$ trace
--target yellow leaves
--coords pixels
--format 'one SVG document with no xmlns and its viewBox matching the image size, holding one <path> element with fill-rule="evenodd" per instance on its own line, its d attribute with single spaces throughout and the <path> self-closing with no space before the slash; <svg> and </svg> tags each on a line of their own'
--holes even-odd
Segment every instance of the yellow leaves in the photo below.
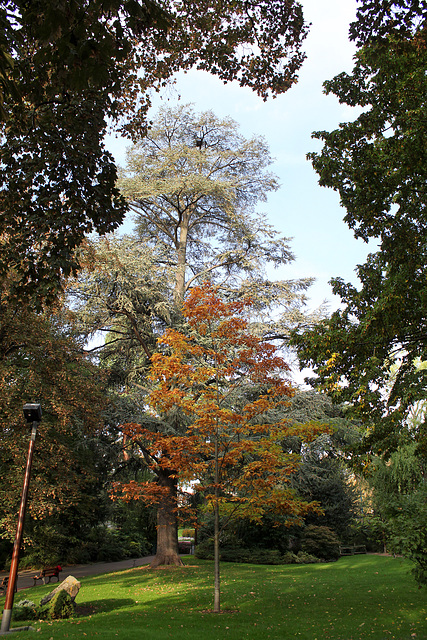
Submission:
<svg viewBox="0 0 427 640">
<path fill-rule="evenodd" d="M 334 369 L 335 365 L 336 362 L 339 356 L 339 354 L 337 353 L 332 353 L 331 357 L 329 358 L 325 364 L 325 371 L 328 371 Z"/>
</svg>

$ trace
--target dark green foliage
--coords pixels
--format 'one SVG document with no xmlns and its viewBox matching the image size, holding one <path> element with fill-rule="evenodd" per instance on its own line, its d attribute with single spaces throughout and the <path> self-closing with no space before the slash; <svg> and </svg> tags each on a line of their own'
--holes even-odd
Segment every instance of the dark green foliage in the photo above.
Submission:
<svg viewBox="0 0 427 640">
<path fill-rule="evenodd" d="M 299 527 L 290 528 L 290 519 L 284 516 L 264 514 L 261 523 L 255 523 L 246 519 L 232 521 L 225 530 L 222 531 L 220 539 L 221 549 L 231 547 L 234 549 L 247 549 L 251 551 L 270 550 L 277 551 L 282 554 L 288 551 L 290 547 L 290 531 L 293 536 L 294 530 L 299 531 Z M 211 515 L 205 513 L 203 517 L 203 524 L 198 528 L 197 535 L 198 544 L 203 545 L 208 541 L 208 547 L 213 537 L 213 523 Z"/>
<path fill-rule="evenodd" d="M 55 594 L 48 604 L 49 610 L 48 618 L 53 620 L 58 619 L 62 619 L 71 617 L 74 613 L 74 605 L 71 597 L 69 593 L 64 590 L 62 590 Z"/>
<path fill-rule="evenodd" d="M 9 305 L 0 315 L 0 377 L 3 381 L 0 429 L 0 521 L 3 535 L 13 541 L 16 530 L 16 514 L 18 510 L 29 440 L 29 431 L 22 414 L 22 401 L 38 400 L 42 403 L 43 415 L 36 440 L 21 562 L 21 566 L 39 567 L 65 563 L 79 563 L 139 556 L 152 549 L 145 532 L 149 518 L 146 509 L 129 506 L 125 509 L 117 503 L 113 505 L 109 497 L 108 484 L 111 473 L 119 474 L 121 467 L 122 446 L 107 419 L 102 425 L 102 411 L 108 408 L 101 371 L 82 354 L 82 341 L 72 336 L 73 328 L 60 313 L 39 314 L 21 305 Z M 7 559 L 7 542 L 0 546 L 1 567 Z M 114 532 L 103 525 L 111 522 Z"/>
<path fill-rule="evenodd" d="M 296 554 L 290 551 L 289 551 L 282 555 L 282 560 L 284 564 L 311 564 L 320 562 L 321 560 L 317 557 L 306 552 L 300 551 Z"/>
<path fill-rule="evenodd" d="M 427 196 L 426 113 L 427 78 L 425 71 L 427 64 L 426 32 L 421 17 L 418 31 L 409 37 L 398 37 L 398 30 L 388 37 L 366 45 L 357 55 L 353 74 L 341 74 L 325 85 L 327 92 L 335 94 L 342 103 L 364 108 L 361 115 L 352 122 L 343 124 L 335 131 L 314 133 L 324 144 L 322 152 L 309 154 L 321 185 L 330 187 L 339 192 L 342 204 L 346 210 L 345 220 L 356 235 L 366 241 L 375 238 L 380 248 L 356 269 L 361 283 L 358 287 L 336 278 L 332 281 L 334 293 L 340 296 L 343 306 L 313 330 L 294 336 L 302 365 L 314 368 L 316 375 L 315 386 L 329 391 L 337 401 L 353 404 L 361 419 L 374 426 L 366 439 L 366 448 L 373 448 L 378 453 L 395 449 L 399 443 L 398 433 L 415 401 L 425 398 L 426 370 L 418 370 L 415 361 L 427 359 L 425 302 L 427 298 L 426 277 Z M 427 451 L 425 426 L 421 426 L 418 433 L 419 447 Z M 390 366 L 395 363 L 399 365 L 394 378 L 390 378 Z"/>
<path fill-rule="evenodd" d="M 118 529 L 113 525 L 109 527 L 103 524 L 96 524 L 90 529 L 83 527 L 77 531 L 70 530 L 61 534 L 55 529 L 55 525 L 48 520 L 39 524 L 40 525 L 34 546 L 26 551 L 20 561 L 21 568 L 29 568 L 54 565 L 59 562 L 73 564 L 84 564 L 96 562 L 112 562 L 128 558 L 135 558 L 148 555 L 152 552 L 153 544 L 152 540 L 148 540 L 144 526 L 137 530 Z M 56 520 L 56 525 L 61 529 L 60 523 Z M 46 539 L 41 537 L 44 531 L 46 535 Z"/>
<path fill-rule="evenodd" d="M 394 507 L 394 513 L 391 520 L 391 547 L 395 552 L 403 555 L 414 563 L 412 571 L 419 585 L 427 585 L 427 486 L 422 486 L 417 492 L 403 496 Z"/>
<path fill-rule="evenodd" d="M 240 562 L 256 564 L 272 564 L 270 565 L 282 564 L 282 556 L 278 550 L 258 549 L 254 548 L 250 549 L 243 549 L 240 547 L 224 547 L 220 553 L 220 560 L 228 562 Z"/>
<path fill-rule="evenodd" d="M 154 3 L 144 3 L 145 12 L 137 2 L 130 3 L 112 0 L 106 8 L 100 0 L 86 0 L 62 3 L 55 0 L 35 0 L 30 3 L 20 0 L 10 0 L 0 10 L 1 48 L 5 85 L 0 82 L 2 103 L 1 118 L 5 123 L 2 134 L 0 185 L 2 253 L 0 275 L 13 268 L 16 278 L 15 289 L 22 295 L 32 295 L 36 304 L 51 299 L 61 285 L 61 278 L 73 272 L 79 263 L 75 251 L 87 233 L 112 231 L 123 219 L 126 207 L 115 185 L 116 169 L 112 156 L 105 148 L 106 116 L 117 116 L 119 109 L 119 94 L 130 71 L 126 60 L 131 51 L 134 36 L 142 34 L 144 28 L 162 22 L 161 13 Z M 111 12 L 120 11 L 120 19 L 111 20 Z"/>
<path fill-rule="evenodd" d="M 2 381 L 0 413 L 0 517 L 2 536 L 13 540 L 16 532 L 16 515 L 19 508 L 30 434 L 22 413 L 24 401 L 39 401 L 42 406 L 43 416 L 37 431 L 32 469 L 24 545 L 26 551 L 46 551 L 46 544 L 59 558 L 54 559 L 61 562 L 66 558 L 61 557 L 73 543 L 73 538 L 79 538 L 102 516 L 99 495 L 102 484 L 103 455 L 97 444 L 97 436 L 101 436 L 101 410 L 105 399 L 101 377 L 96 367 L 83 355 L 80 341 L 71 335 L 70 325 L 66 323 L 60 313 L 38 314 L 29 306 L 4 304 L 4 299 L 0 304 L 0 377 Z"/>
<path fill-rule="evenodd" d="M 425 463 L 423 458 L 418 454 L 415 442 L 410 442 L 393 453 L 387 461 L 380 459 L 375 459 L 368 470 L 368 477 L 373 490 L 373 500 L 375 519 L 388 548 L 396 553 L 402 554 L 414 563 L 413 572 L 417 581 L 421 585 L 427 584 L 427 490 L 425 482 Z"/>
<path fill-rule="evenodd" d="M 39 609 L 36 604 L 28 599 L 26 599 L 21 601 L 14 605 L 12 613 L 12 619 L 15 621 L 22 621 L 33 620 L 38 619 L 38 613 Z"/>
<path fill-rule="evenodd" d="M 13 548 L 13 543 L 9 540 L 0 539 L 0 569 L 5 567 L 7 561 L 10 562 Z"/>
<path fill-rule="evenodd" d="M 314 421 L 320 424 L 327 425 L 330 430 L 329 434 L 322 434 L 310 444 L 305 446 L 302 452 L 302 462 L 291 481 L 300 496 L 307 500 L 315 500 L 319 502 L 323 513 L 309 513 L 305 518 L 306 524 L 326 526 L 334 530 L 340 538 L 344 538 L 354 519 L 355 503 L 355 494 L 353 486 L 349 482 L 349 474 L 348 467 L 352 450 L 361 438 L 360 430 L 356 422 L 349 419 L 344 407 L 333 403 L 329 396 L 313 391 L 305 391 L 296 393 L 285 413 L 286 417 L 295 424 L 302 424 L 308 421 Z M 300 452 L 301 444 L 297 437 L 284 442 L 284 448 Z M 299 537 L 298 531 L 294 534 Z"/>
<path fill-rule="evenodd" d="M 355 499 L 355 491 L 348 481 L 348 473 L 339 460 L 329 457 L 326 451 L 323 455 L 319 455 L 310 450 L 306 455 L 293 481 L 293 485 L 304 500 L 318 500 L 324 513 L 316 513 L 308 514 L 305 518 L 306 524 L 330 527 L 341 538 L 345 538 L 354 519 Z"/>
<path fill-rule="evenodd" d="M 386 532 L 387 526 L 385 522 L 373 514 L 369 513 L 361 518 L 356 520 L 352 525 L 350 529 L 347 533 L 346 538 L 342 540 L 343 544 L 356 545 L 364 545 L 368 552 L 379 553 L 383 552 L 386 547 Z"/>
<path fill-rule="evenodd" d="M 307 564 L 319 562 L 319 559 L 308 553 L 300 551 L 297 555 L 289 551 L 283 554 L 276 549 L 262 549 L 256 547 L 246 548 L 236 541 L 233 543 L 225 544 L 221 544 L 220 560 L 226 562 L 273 565 L 290 564 Z M 213 544 L 213 540 L 206 540 L 195 548 L 195 556 L 200 559 L 213 560 L 214 556 Z"/>
<path fill-rule="evenodd" d="M 86 551 L 90 557 L 90 561 L 103 562 L 109 562 L 129 558 L 141 557 L 150 554 L 153 546 L 148 542 L 143 527 L 139 530 L 132 530 L 109 528 L 101 525 L 93 529 L 84 545 Z"/>
<path fill-rule="evenodd" d="M 357 41 L 358 46 L 387 35 L 396 32 L 401 36 L 409 36 L 414 33 L 418 27 L 427 9 L 425 0 L 395 0 L 391 3 L 390 0 L 359 0 L 356 16 L 357 20 L 350 25 L 350 38 Z"/>
<path fill-rule="evenodd" d="M 231 530 L 239 541 L 242 546 L 249 548 L 272 550 L 276 550 L 282 553 L 286 552 L 289 548 L 289 522 L 287 518 L 278 516 L 275 517 L 267 514 L 263 518 L 261 523 L 255 523 L 245 520 L 231 524 Z"/>
<path fill-rule="evenodd" d="M 301 545 L 303 551 L 318 558 L 328 561 L 332 561 L 337 560 L 340 556 L 340 549 L 339 551 L 340 542 L 335 532 L 325 526 L 308 525 L 304 530 Z"/>
<path fill-rule="evenodd" d="M 38 607 L 34 602 L 27 600 L 22 601 L 14 606 L 12 616 L 14 621 L 41 620 L 53 620 L 71 618 L 74 614 L 74 604 L 71 597 L 68 592 L 64 590 L 59 590 L 47 604 Z"/>
<path fill-rule="evenodd" d="M 36 305 L 53 299 L 67 276 L 79 267 L 79 258 L 76 251 L 86 235 L 94 230 L 102 234 L 115 229 L 123 219 L 127 207 L 116 186 L 116 166 L 104 143 L 108 123 L 120 123 L 123 132 L 130 136 L 147 132 L 146 113 L 150 104 L 149 91 L 164 86 L 176 71 L 196 66 L 216 74 L 225 81 L 238 80 L 242 86 L 249 86 L 265 99 L 268 95 L 283 93 L 296 81 L 297 73 L 305 57 L 300 48 L 307 32 L 300 5 L 297 1 L 269 0 L 200 3 L 193 0 L 184 3 L 125 0 L 74 0 L 70 2 L 55 0 L 8 0 L 0 6 L 0 117 L 1 125 L 0 202 L 1 276 L 13 269 L 16 279 L 11 292 L 23 299 L 32 296 Z M 241 55 L 241 47 L 247 48 L 247 54 Z"/>
</svg>

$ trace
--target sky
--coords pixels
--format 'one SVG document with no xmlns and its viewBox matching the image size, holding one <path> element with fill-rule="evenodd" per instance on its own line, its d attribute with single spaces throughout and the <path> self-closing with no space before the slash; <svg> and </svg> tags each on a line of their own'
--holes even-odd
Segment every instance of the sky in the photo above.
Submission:
<svg viewBox="0 0 427 640">
<path fill-rule="evenodd" d="M 249 89 L 239 87 L 237 83 L 224 84 L 218 79 L 205 72 L 193 71 L 176 75 L 176 85 L 154 100 L 153 113 L 165 100 L 169 105 L 193 103 L 196 111 L 212 110 L 219 117 L 231 116 L 239 125 L 243 136 L 261 135 L 265 137 L 274 160 L 271 170 L 278 176 L 281 188 L 258 208 L 281 235 L 292 238 L 290 246 L 296 257 L 292 263 L 282 267 L 273 274 L 276 279 L 293 279 L 313 276 L 317 282 L 308 290 L 309 310 L 315 309 L 326 300 L 331 311 L 339 306 L 339 299 L 333 296 L 329 282 L 332 277 L 341 276 L 345 281 L 357 284 L 355 266 L 364 262 L 367 255 L 373 249 L 360 240 L 356 240 L 343 220 L 345 212 L 340 206 L 338 193 L 318 186 L 318 177 L 305 155 L 311 151 L 320 151 L 322 143 L 311 138 L 312 131 L 336 129 L 339 123 L 354 119 L 359 114 L 345 105 L 340 105 L 336 97 L 323 95 L 322 83 L 343 71 L 351 72 L 355 47 L 348 39 L 348 28 L 356 13 L 356 0 L 302 0 L 306 21 L 313 23 L 304 45 L 307 57 L 299 76 L 299 82 L 282 96 L 264 102 Z M 124 166 L 127 142 L 110 136 L 106 143 L 119 165 Z"/>
</svg>

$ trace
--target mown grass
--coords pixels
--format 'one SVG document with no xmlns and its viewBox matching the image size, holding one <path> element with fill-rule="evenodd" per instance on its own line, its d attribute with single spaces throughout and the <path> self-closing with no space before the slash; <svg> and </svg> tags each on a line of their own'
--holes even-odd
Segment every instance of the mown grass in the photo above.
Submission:
<svg viewBox="0 0 427 640">
<path fill-rule="evenodd" d="M 16 637 L 21 639 L 54 640 L 69 638 L 138 639 L 173 640 L 242 640 L 247 638 L 258 640 L 298 638 L 302 640 L 344 640 L 427 639 L 426 589 L 419 590 L 409 572 L 409 564 L 401 559 L 373 556 L 345 557 L 331 564 L 270 566 L 222 564 L 222 615 L 211 614 L 213 590 L 213 563 L 186 557 L 186 567 L 154 570 L 146 567 L 82 579 L 82 585 L 77 600 L 79 617 L 51 623 L 32 622 L 38 633 L 20 632 Z M 41 586 L 16 594 L 18 600 L 27 597 L 36 602 L 51 589 L 47 586 Z"/>
</svg>

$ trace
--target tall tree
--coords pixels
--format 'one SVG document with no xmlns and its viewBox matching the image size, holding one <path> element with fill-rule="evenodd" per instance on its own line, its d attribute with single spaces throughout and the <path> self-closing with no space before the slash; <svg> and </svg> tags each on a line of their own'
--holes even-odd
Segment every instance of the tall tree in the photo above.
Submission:
<svg viewBox="0 0 427 640">
<path fill-rule="evenodd" d="M 281 444 L 283 438 L 296 432 L 302 441 L 309 441 L 322 427 L 308 423 L 295 429 L 286 420 L 270 418 L 278 405 L 286 404 L 293 391 L 287 379 L 288 368 L 274 346 L 253 335 L 244 316 L 251 303 L 247 300 L 225 302 L 213 286 L 208 284 L 193 289 L 184 303 L 184 313 L 190 329 L 185 334 L 170 328 L 161 339 L 164 352 L 155 354 L 150 375 L 154 388 L 149 397 L 149 403 L 158 419 L 170 424 L 180 411 L 188 423 L 181 437 L 168 438 L 145 430 L 140 426 L 129 427 L 129 431 L 139 443 L 147 436 L 158 445 L 151 449 L 151 465 L 154 472 L 169 479 L 170 508 L 177 510 L 176 486 L 188 484 L 203 495 L 207 508 L 213 510 L 215 525 L 215 585 L 214 612 L 220 611 L 219 539 L 221 514 L 228 520 L 239 516 L 259 523 L 264 513 L 273 512 L 300 517 L 315 505 L 298 499 L 288 483 L 296 469 L 299 457 L 293 453 L 285 453 Z M 121 491 L 130 498 L 148 494 L 149 487 L 133 484 L 121 486 Z M 160 487 L 163 493 L 167 485 Z"/>
<path fill-rule="evenodd" d="M 265 267 L 286 263 L 292 259 L 287 240 L 281 237 L 256 212 L 256 203 L 265 198 L 270 189 L 276 188 L 276 179 L 266 171 L 271 160 L 265 142 L 257 138 L 246 140 L 238 134 L 236 122 L 219 120 L 211 113 L 195 114 L 190 106 L 174 110 L 163 110 L 153 123 L 152 130 L 129 153 L 128 171 L 121 178 L 121 186 L 137 215 L 139 236 L 118 240 L 113 238 L 94 243 L 94 253 L 87 252 L 87 267 L 73 288 L 75 299 L 73 304 L 87 332 L 108 331 L 109 338 L 99 350 L 101 360 L 111 372 L 116 388 L 135 400 L 135 412 L 133 417 L 128 413 L 124 422 L 148 423 L 148 429 L 181 437 L 184 425 L 179 421 L 153 423 L 152 418 L 145 415 L 144 405 L 147 388 L 146 374 L 156 348 L 156 340 L 169 325 L 180 330 L 182 300 L 196 283 L 207 277 L 220 282 L 225 293 L 231 300 L 250 295 L 253 301 L 251 309 L 251 327 L 258 335 L 272 340 L 289 336 L 289 328 L 303 318 L 302 307 L 310 280 L 290 281 L 270 281 L 265 274 Z M 165 557 L 176 558 L 176 541 Z M 270 320 L 273 307 L 277 314 L 275 321 Z"/>
<path fill-rule="evenodd" d="M 0 96 L 1 140 L 0 189 L 1 222 L 0 231 L 2 257 L 0 275 L 13 268 L 17 276 L 14 290 L 22 296 L 34 295 L 35 302 L 52 298 L 62 283 L 62 275 L 68 275 L 78 267 L 77 248 L 86 234 L 94 230 L 103 233 L 115 229 L 123 219 L 126 207 L 115 186 L 116 168 L 111 154 L 105 150 L 104 137 L 108 120 L 126 135 L 131 135 L 136 122 L 144 129 L 150 89 L 158 90 L 180 69 L 195 67 L 214 73 L 225 81 L 238 80 L 241 85 L 250 87 L 264 98 L 284 92 L 295 82 L 304 57 L 301 47 L 307 31 L 300 4 L 295 0 L 234 0 L 225 4 L 219 0 L 180 2 L 171 1 L 75 0 L 65 3 L 59 0 L 4 0 L 0 6 Z"/>
<path fill-rule="evenodd" d="M 340 75 L 325 84 L 326 91 L 336 94 L 341 102 L 364 108 L 359 117 L 332 132 L 317 132 L 314 136 L 325 141 L 322 153 L 309 155 L 320 178 L 320 184 L 337 190 L 347 211 L 345 219 L 357 236 L 365 240 L 376 238 L 380 249 L 357 268 L 361 286 L 353 286 L 336 277 L 332 282 L 333 291 L 341 297 L 343 307 L 313 330 L 295 336 L 302 364 L 313 367 L 318 377 L 316 384 L 330 391 L 336 399 L 354 404 L 360 417 L 375 428 L 370 430 L 365 443 L 380 452 L 395 448 L 399 442 L 399 434 L 414 403 L 425 397 L 425 371 L 417 368 L 417 359 L 426 360 L 425 315 L 426 284 L 425 253 L 427 231 L 426 210 L 426 135 L 427 57 L 425 16 L 418 14 L 419 26 L 415 33 L 401 38 L 397 28 L 394 34 L 368 43 L 357 55 L 353 73 Z M 426 431 L 423 423 L 417 432 L 420 445 L 426 452 Z M 390 386 L 390 368 L 395 362 L 400 364 Z"/>
<path fill-rule="evenodd" d="M 277 178 L 268 171 L 271 159 L 265 140 L 259 137 L 245 138 L 239 133 L 237 123 L 230 119 L 220 119 L 211 112 L 197 114 L 190 105 L 161 109 L 149 130 L 128 152 L 126 169 L 122 172 L 119 185 L 135 216 L 137 231 L 142 241 L 161 248 L 170 257 L 167 261 L 174 284 L 174 294 L 177 307 L 181 305 L 186 291 L 198 279 L 228 276 L 229 284 L 235 286 L 236 276 L 240 279 L 262 273 L 266 264 L 274 266 L 285 264 L 293 258 L 286 238 L 281 237 L 256 210 L 258 203 L 265 201 L 269 192 L 278 189 Z M 294 284 L 294 290 L 306 286 L 307 280 Z M 281 283 L 288 292 L 292 292 L 292 283 Z M 275 295 L 281 289 L 276 283 Z"/>
</svg>

